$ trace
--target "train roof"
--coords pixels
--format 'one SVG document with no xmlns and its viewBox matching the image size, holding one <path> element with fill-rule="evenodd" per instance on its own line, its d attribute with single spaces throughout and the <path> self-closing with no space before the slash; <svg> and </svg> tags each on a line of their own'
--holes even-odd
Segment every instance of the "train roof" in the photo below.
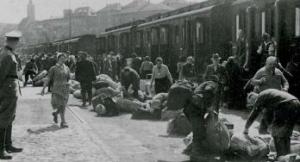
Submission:
<svg viewBox="0 0 300 162">
<path fill-rule="evenodd" d="M 235 0 L 207 0 L 205 1 L 186 6 L 178 9 L 157 14 L 144 18 L 146 19 L 127 23 L 117 26 L 106 29 L 105 32 L 104 32 L 99 35 L 104 36 L 108 35 L 112 33 L 117 33 L 126 31 L 130 31 L 131 28 L 135 26 L 141 27 L 158 23 L 166 21 L 184 17 L 193 15 L 198 14 L 200 13 L 204 15 L 209 11 L 215 6 L 219 4 L 230 2 L 232 2 Z M 247 1 L 251 1 L 249 0 L 244 0 Z"/>
</svg>

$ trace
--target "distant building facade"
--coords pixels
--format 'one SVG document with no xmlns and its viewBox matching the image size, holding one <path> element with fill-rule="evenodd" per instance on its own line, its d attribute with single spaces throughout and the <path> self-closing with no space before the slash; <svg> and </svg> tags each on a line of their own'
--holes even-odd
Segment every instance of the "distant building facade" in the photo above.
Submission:
<svg viewBox="0 0 300 162">
<path fill-rule="evenodd" d="M 134 0 L 130 3 L 124 6 L 119 3 L 109 4 L 100 10 L 95 12 L 89 7 L 81 7 L 74 10 L 68 9 L 63 10 L 63 17 L 59 18 L 37 21 L 35 19 L 35 7 L 32 1 L 33 0 L 29 0 L 27 7 L 27 17 L 25 18 L 19 23 L 18 28 L 23 32 L 25 44 L 35 44 L 64 39 L 81 35 L 88 34 L 98 34 L 102 32 L 107 28 L 119 25 L 133 21 L 140 20 L 151 15 L 168 11 L 181 7 L 188 5 L 184 0 L 165 0 L 161 3 L 157 4 L 154 4 L 147 0 Z"/>
</svg>

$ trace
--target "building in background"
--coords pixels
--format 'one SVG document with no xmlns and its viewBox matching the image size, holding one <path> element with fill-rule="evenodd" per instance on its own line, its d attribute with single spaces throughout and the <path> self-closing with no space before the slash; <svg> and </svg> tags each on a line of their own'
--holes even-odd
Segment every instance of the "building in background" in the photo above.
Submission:
<svg viewBox="0 0 300 162">
<path fill-rule="evenodd" d="M 80 7 L 73 10 L 69 9 L 65 9 L 63 12 L 63 17 L 37 21 L 35 18 L 35 7 L 33 2 L 30 0 L 27 6 L 27 17 L 25 18 L 19 23 L 18 28 L 23 32 L 24 38 L 24 43 L 29 45 L 32 44 L 36 44 L 54 41 L 68 38 L 86 34 L 98 34 L 104 31 L 108 28 L 130 22 L 143 19 L 149 16 L 156 14 L 161 13 L 172 10 L 189 5 L 185 0 L 164 0 L 163 2 L 156 4 L 152 3 L 148 0 L 134 0 L 127 5 L 123 6 L 119 3 L 115 3 L 106 5 L 105 7 L 98 11 L 94 13 L 93 9 L 87 6 Z"/>
</svg>

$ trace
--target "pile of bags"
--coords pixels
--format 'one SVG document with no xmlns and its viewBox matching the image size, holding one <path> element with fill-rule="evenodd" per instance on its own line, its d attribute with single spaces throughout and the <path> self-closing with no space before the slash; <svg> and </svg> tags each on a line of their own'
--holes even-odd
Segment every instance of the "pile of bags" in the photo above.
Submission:
<svg viewBox="0 0 300 162">
<path fill-rule="evenodd" d="M 41 72 L 36 76 L 32 79 L 32 83 L 34 87 L 39 87 L 44 85 L 44 82 L 47 76 L 48 72 L 45 70 L 44 70 Z"/>
<path fill-rule="evenodd" d="M 94 97 L 99 95 L 103 95 L 109 97 L 114 96 L 114 94 L 120 94 L 119 88 L 120 90 L 120 84 L 117 83 L 112 80 L 109 76 L 105 74 L 102 74 L 96 77 L 97 78 L 93 85 L 92 93 Z M 73 91 L 73 96 L 78 99 L 82 99 L 80 84 L 79 82 L 73 80 L 72 79 L 70 87 L 72 93 Z"/>
</svg>

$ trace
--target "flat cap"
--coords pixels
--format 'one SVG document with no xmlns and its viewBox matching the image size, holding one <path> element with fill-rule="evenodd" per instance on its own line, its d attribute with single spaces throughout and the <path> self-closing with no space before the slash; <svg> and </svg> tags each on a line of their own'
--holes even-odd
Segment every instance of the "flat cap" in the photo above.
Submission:
<svg viewBox="0 0 300 162">
<path fill-rule="evenodd" d="M 12 31 L 11 31 L 5 34 L 5 37 L 10 38 L 18 38 L 22 37 L 22 33 L 20 31 L 14 30 Z"/>
</svg>

